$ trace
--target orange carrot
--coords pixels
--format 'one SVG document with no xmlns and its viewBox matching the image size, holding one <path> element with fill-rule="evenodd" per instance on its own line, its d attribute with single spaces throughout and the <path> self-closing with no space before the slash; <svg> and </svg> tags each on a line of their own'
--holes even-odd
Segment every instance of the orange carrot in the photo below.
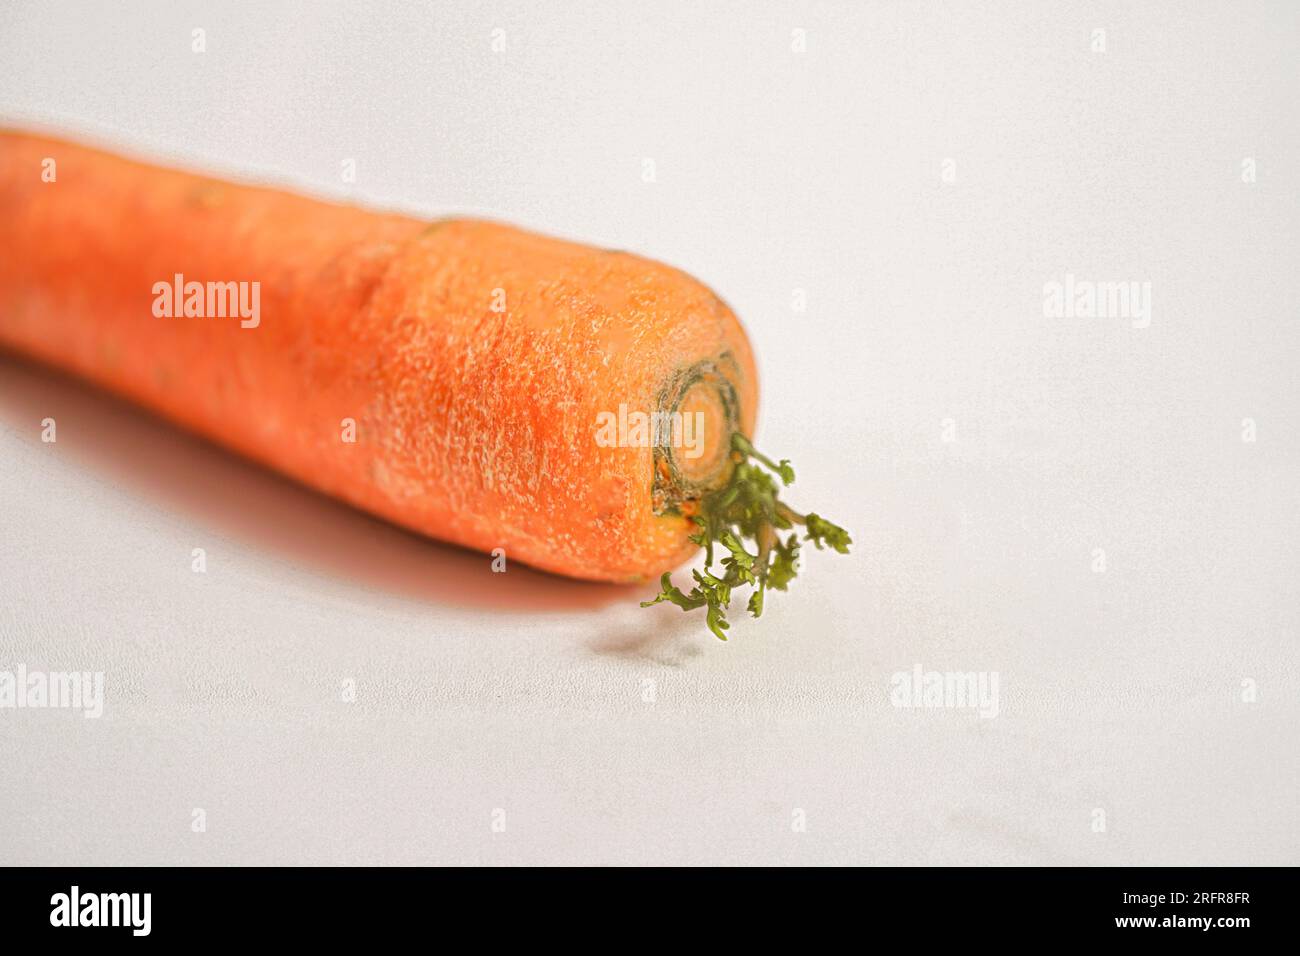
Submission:
<svg viewBox="0 0 1300 956">
<path fill-rule="evenodd" d="M 74 144 L 15 132 L 0 132 L 0 344 L 85 377 L 221 444 L 342 500 L 426 535 L 571 576 L 606 581 L 644 581 L 677 566 L 694 551 L 701 499 L 732 480 L 739 460 L 731 435 L 753 435 L 758 392 L 751 348 L 733 312 L 704 285 L 676 269 L 631 254 L 596 249 L 481 220 L 420 221 L 152 166 Z M 646 438 L 641 416 L 668 412 L 666 433 Z M 703 422 L 702 434 L 685 434 L 680 426 Z"/>
</svg>

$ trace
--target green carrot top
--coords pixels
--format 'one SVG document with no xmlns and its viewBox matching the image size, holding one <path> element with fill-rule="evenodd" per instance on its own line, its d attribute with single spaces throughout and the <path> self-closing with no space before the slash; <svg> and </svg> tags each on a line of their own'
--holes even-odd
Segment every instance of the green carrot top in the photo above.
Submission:
<svg viewBox="0 0 1300 956">
<path fill-rule="evenodd" d="M 706 625 L 722 641 L 730 625 L 726 617 L 733 589 L 745 584 L 753 588 L 746 607 L 755 618 L 761 615 L 767 588 L 785 591 L 796 574 L 801 543 L 795 525 L 804 527 L 804 540 L 811 540 L 819 550 L 825 546 L 846 555 L 852 540 L 846 530 L 814 513 L 798 514 L 778 498 L 779 487 L 770 472 L 780 477 L 782 485 L 788 486 L 796 479 L 790 461 L 775 463 L 761 453 L 738 431 L 731 438 L 731 449 L 739 457 L 728 485 L 703 496 L 698 513 L 691 517 L 701 530 L 690 539 L 706 549 L 705 571 L 692 570 L 696 586 L 687 594 L 672 584 L 670 572 L 661 575 L 661 591 L 653 600 L 642 602 L 644 608 L 666 600 L 687 611 L 707 606 Z M 720 545 L 722 575 L 712 573 L 716 545 Z M 779 531 L 792 530 L 783 542 Z M 749 551 L 746 542 L 754 541 L 755 551 Z"/>
</svg>

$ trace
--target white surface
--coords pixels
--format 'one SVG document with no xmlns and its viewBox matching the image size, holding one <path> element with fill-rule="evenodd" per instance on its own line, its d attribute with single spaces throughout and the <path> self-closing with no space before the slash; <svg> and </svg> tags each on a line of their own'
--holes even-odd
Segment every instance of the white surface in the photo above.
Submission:
<svg viewBox="0 0 1300 956">
<path fill-rule="evenodd" d="M 219 170 L 262 170 L 314 190 L 430 213 L 472 212 L 673 261 L 715 286 L 748 324 L 765 377 L 760 445 L 796 462 L 795 496 L 844 521 L 859 544 L 851 559 L 812 554 L 804 579 L 723 645 L 673 608 L 637 609 L 639 592 L 559 581 L 413 538 L 291 485 L 51 373 L 0 358 L 0 666 L 106 671 L 106 715 L 95 721 L 64 711 L 0 711 L 0 861 L 16 863 L 1297 863 L 1298 437 L 1297 5 L 1102 4 L 1085 14 L 1064 3 L 831 5 L 681 4 L 657 19 L 637 3 L 568 7 L 464 3 L 389 7 L 257 4 L 5 5 L 0 12 L 0 112 Z M 890 676 L 919 662 L 927 668 L 1000 673 L 1000 716 L 891 708 Z M 1044 319 L 1042 286 L 1064 277 L 1152 282 L 1153 321 Z M 38 441 L 43 417 L 58 419 L 58 444 Z M 357 184 L 338 183 L 342 159 L 357 159 Z M 190 572 L 193 547 L 207 549 L 208 573 Z M 190 52 L 191 28 L 207 30 L 207 53 Z M 1256 158 L 1258 182 L 1241 182 L 1242 158 Z M 792 29 L 807 30 L 807 53 L 790 52 Z M 792 313 L 793 289 L 807 290 L 808 311 Z M 192 809 L 206 810 L 207 832 L 191 832 Z M 1241 441 L 1243 418 L 1257 421 L 1257 442 Z M 1106 29 L 1106 53 L 1089 50 L 1096 27 Z M 642 182 L 642 159 L 656 161 L 657 183 Z M 1257 681 L 1258 701 L 1242 702 L 1242 680 Z"/>
</svg>

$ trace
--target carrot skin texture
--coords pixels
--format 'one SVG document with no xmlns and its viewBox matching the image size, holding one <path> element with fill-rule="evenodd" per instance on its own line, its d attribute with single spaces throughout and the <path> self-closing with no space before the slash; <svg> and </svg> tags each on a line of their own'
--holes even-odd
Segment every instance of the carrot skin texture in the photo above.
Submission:
<svg viewBox="0 0 1300 956">
<path fill-rule="evenodd" d="M 684 371 L 707 366 L 728 384 L 738 429 L 752 435 L 758 394 L 752 351 L 737 318 L 708 288 L 674 268 L 629 254 L 605 251 L 485 221 L 448 220 L 432 223 L 159 168 L 67 142 L 0 131 L 0 344 L 93 381 L 185 427 L 341 500 L 423 534 L 573 577 L 610 581 L 649 581 L 692 555 L 691 522 L 654 492 L 655 454 L 649 447 L 603 447 L 595 440 L 597 415 L 626 407 L 651 413 Z M 154 316 L 154 285 L 180 273 L 187 282 L 260 282 L 260 324 L 242 329 L 239 318 Z M 714 416 L 702 436 L 708 449 L 730 441 L 729 425 Z M 56 161 L 56 181 L 42 181 L 44 159 Z M 355 442 L 343 441 L 347 419 L 355 421 Z"/>
</svg>

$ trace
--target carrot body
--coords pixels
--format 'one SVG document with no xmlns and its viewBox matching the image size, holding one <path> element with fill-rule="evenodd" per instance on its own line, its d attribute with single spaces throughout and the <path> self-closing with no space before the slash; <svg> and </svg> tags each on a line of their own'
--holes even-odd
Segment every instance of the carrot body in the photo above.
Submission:
<svg viewBox="0 0 1300 956">
<path fill-rule="evenodd" d="M 758 395 L 752 353 L 736 317 L 709 289 L 676 269 L 628 254 L 599 250 L 480 220 L 424 222 L 151 166 L 65 142 L 0 131 L 0 344 L 92 380 L 186 427 L 330 495 L 426 535 L 580 578 L 631 582 L 652 577 L 688 558 L 691 502 L 726 479 L 730 431 L 752 434 Z M 689 459 L 680 447 L 620 446 L 598 441 L 597 423 L 623 407 L 633 411 L 701 412 L 703 448 Z M 261 315 L 253 328 L 236 317 L 158 316 L 158 289 L 179 274 L 186 283 L 259 282 Z"/>
</svg>

